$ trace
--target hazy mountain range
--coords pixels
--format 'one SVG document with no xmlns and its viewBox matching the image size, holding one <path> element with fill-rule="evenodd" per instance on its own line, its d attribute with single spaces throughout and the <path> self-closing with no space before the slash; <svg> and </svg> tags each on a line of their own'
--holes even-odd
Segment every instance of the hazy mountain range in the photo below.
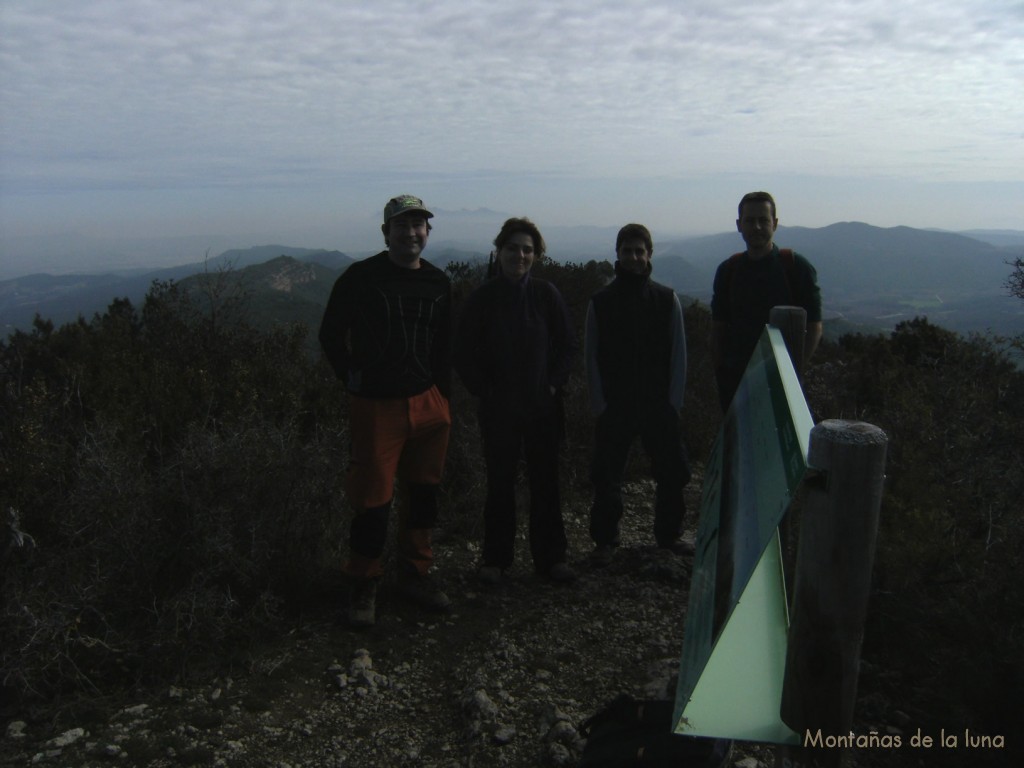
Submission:
<svg viewBox="0 0 1024 768">
<path fill-rule="evenodd" d="M 826 326 L 834 331 L 888 329 L 900 320 L 924 315 L 937 324 L 963 333 L 992 331 L 1004 335 L 1024 333 L 1024 302 L 1009 296 L 1004 284 L 1011 270 L 1007 262 L 1024 254 L 1024 231 L 954 233 L 901 227 L 889 228 L 846 222 L 821 228 L 781 227 L 775 241 L 807 256 L 817 269 L 826 311 Z M 263 322 L 280 321 L 316 323 L 334 280 L 355 259 L 367 255 L 274 245 L 227 251 L 203 261 L 164 269 L 112 271 L 100 274 L 49 275 L 37 274 L 0 281 L 0 326 L 7 331 L 29 328 L 36 313 L 59 324 L 104 311 L 114 298 L 126 297 L 139 306 L 154 280 L 189 283 L 230 269 L 252 297 Z M 735 231 L 711 236 L 655 242 L 654 278 L 692 299 L 709 302 L 715 268 L 724 258 L 743 247 Z M 550 257 L 563 261 L 612 260 L 616 227 L 555 227 L 544 230 Z M 425 255 L 436 264 L 487 258 L 480 238 L 431 240 Z M 504 217 L 494 212 L 476 212 L 480 230 L 494 233 Z"/>
</svg>

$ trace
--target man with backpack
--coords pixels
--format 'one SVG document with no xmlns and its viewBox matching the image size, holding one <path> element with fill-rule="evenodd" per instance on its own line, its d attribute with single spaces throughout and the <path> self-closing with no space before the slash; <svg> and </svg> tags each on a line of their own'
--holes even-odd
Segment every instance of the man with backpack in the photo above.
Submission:
<svg viewBox="0 0 1024 768">
<path fill-rule="evenodd" d="M 802 256 L 789 249 L 780 249 L 773 243 L 778 224 L 775 201 L 768 192 L 752 192 L 743 196 L 738 207 L 737 229 L 747 246 L 747 250 L 733 255 L 719 265 L 713 283 L 711 352 L 722 410 L 727 411 L 774 306 L 796 306 L 804 308 L 807 314 L 807 327 L 803 359 L 808 360 L 818 345 L 822 332 L 820 292 L 814 267 Z"/>
</svg>

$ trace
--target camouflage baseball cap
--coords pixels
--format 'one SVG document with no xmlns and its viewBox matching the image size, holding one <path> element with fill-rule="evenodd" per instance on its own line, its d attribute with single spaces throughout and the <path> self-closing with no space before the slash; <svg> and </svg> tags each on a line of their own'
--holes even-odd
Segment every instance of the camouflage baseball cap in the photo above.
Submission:
<svg viewBox="0 0 1024 768">
<path fill-rule="evenodd" d="M 389 200 L 384 209 L 383 219 L 385 224 L 394 216 L 413 211 L 421 212 L 426 218 L 430 218 L 434 216 L 429 210 L 425 208 L 423 202 L 420 198 L 409 195 L 400 195 Z"/>
</svg>

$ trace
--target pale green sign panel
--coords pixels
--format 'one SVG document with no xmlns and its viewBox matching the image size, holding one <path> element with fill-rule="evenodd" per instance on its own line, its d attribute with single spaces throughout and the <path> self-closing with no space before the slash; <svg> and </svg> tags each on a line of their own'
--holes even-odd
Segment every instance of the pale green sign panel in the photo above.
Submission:
<svg viewBox="0 0 1024 768">
<path fill-rule="evenodd" d="M 780 332 L 768 326 L 759 342 L 711 452 L 705 476 L 675 710 L 675 732 L 688 735 L 794 744 L 799 738 L 779 717 L 786 652 L 788 621 L 778 526 L 805 472 L 808 441 L 813 422 Z"/>
</svg>

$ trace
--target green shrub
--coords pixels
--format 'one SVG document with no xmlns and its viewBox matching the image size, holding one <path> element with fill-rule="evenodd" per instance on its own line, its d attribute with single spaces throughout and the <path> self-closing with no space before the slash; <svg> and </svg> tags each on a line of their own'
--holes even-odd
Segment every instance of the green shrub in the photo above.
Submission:
<svg viewBox="0 0 1024 768">
<path fill-rule="evenodd" d="M 978 337 L 965 339 L 920 319 L 900 324 L 890 336 L 848 336 L 824 348 L 824 360 L 810 390 L 817 395 L 816 412 L 835 418 L 851 418 L 879 425 L 888 433 L 887 479 L 881 515 L 873 595 L 864 653 L 890 670 L 892 701 L 921 708 L 936 728 L 964 728 L 1009 733 L 1020 720 L 1024 648 L 1024 590 L 1019 579 L 1024 541 L 1020 500 L 1024 493 L 1024 378 L 996 340 Z"/>
<path fill-rule="evenodd" d="M 29 537 L 3 554 L 0 671 L 4 685 L 45 698 L 63 689 L 179 671 L 203 653 L 231 653 L 272 625 L 281 602 L 296 599 L 340 560 L 342 510 L 338 493 L 345 436 L 344 400 L 329 371 L 307 356 L 303 329 L 283 328 L 263 334 L 236 320 L 215 325 L 172 285 L 156 285 L 147 298 L 141 318 L 127 301 L 116 301 L 106 314 L 57 329 L 39 320 L 31 333 L 15 333 L 2 348 L 4 421 L 2 506 Z"/>
<path fill-rule="evenodd" d="M 56 328 L 44 319 L 0 345 L 0 506 L 6 526 L 0 548 L 0 684 L 46 702 L 64 690 L 94 690 L 128 682 L 186 674 L 191 664 L 209 658 L 232 658 L 280 623 L 281 613 L 304 599 L 340 563 L 348 515 L 342 490 L 346 443 L 346 399 L 327 367 L 310 354 L 306 328 L 299 326 L 260 331 L 246 321 L 244 298 L 219 278 L 197 293 L 155 283 L 140 311 L 119 299 L 102 315 Z M 805 390 L 816 418 L 844 418 L 877 424 L 889 436 L 887 476 L 864 658 L 888 673 L 866 679 L 860 687 L 923 713 L 922 726 L 1011 730 L 1019 721 L 1024 641 L 1021 504 L 1024 480 L 1024 377 L 993 339 L 960 337 L 917 319 L 888 335 L 853 335 L 824 344 L 805 374 Z M 452 397 L 454 422 L 444 489 L 443 523 L 460 534 L 476 538 L 485 489 L 474 403 L 456 381 Z M 707 347 L 711 315 L 695 303 L 686 309 L 689 371 L 683 429 L 695 465 L 706 458 L 721 421 Z M 567 386 L 564 468 L 568 503 L 580 508 L 588 502 L 592 428 L 581 364 Z M 612 275 L 608 262 L 561 265 L 544 261 L 537 270 L 565 294 L 581 341 L 588 297 Z M 452 265 L 456 304 L 484 277 L 482 267 Z"/>
</svg>

